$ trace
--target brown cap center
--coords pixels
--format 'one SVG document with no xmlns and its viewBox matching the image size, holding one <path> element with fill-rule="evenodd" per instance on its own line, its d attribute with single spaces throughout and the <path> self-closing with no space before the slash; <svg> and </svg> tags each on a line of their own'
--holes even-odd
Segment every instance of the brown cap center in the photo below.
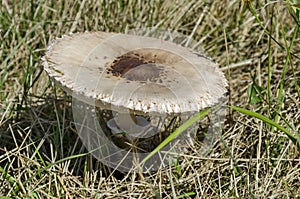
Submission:
<svg viewBox="0 0 300 199">
<path fill-rule="evenodd" d="M 154 60 L 153 57 L 145 57 L 144 55 L 140 54 L 137 52 L 129 52 L 116 58 L 112 63 L 108 70 L 108 73 L 112 73 L 113 76 L 122 77 L 128 79 L 126 80 L 135 81 L 143 81 L 141 82 L 149 81 L 153 82 L 158 80 L 160 74 L 161 68 L 161 66 L 156 65 Z"/>
</svg>

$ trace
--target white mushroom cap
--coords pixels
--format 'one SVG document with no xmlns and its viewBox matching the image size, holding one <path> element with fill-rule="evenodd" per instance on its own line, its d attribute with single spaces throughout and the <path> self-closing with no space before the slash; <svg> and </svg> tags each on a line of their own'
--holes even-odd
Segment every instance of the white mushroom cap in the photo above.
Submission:
<svg viewBox="0 0 300 199">
<path fill-rule="evenodd" d="M 87 102 L 105 108 L 110 107 L 131 109 L 138 112 L 145 113 L 170 114 L 193 112 L 200 110 L 218 103 L 218 99 L 222 97 L 226 91 L 227 82 L 223 74 L 219 69 L 217 65 L 205 56 L 198 55 L 190 50 L 176 44 L 159 39 L 137 36 L 113 33 L 96 32 L 94 33 L 84 33 L 71 35 L 55 40 L 49 47 L 43 60 L 43 65 L 46 72 L 70 94 Z"/>
</svg>

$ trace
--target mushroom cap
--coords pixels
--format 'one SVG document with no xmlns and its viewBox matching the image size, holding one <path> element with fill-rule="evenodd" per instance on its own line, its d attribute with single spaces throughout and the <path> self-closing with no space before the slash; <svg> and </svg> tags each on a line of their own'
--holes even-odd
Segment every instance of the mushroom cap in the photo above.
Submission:
<svg viewBox="0 0 300 199">
<path fill-rule="evenodd" d="M 187 48 L 178 45 L 174 43 L 154 38 L 116 33 L 95 32 L 93 33 L 80 33 L 67 36 L 55 40 L 48 48 L 46 54 L 43 58 L 43 62 L 44 70 L 68 93 L 90 104 L 104 108 L 112 109 L 130 109 L 140 113 L 175 114 L 191 112 L 195 112 L 218 103 L 220 98 L 225 94 L 226 90 L 227 82 L 223 74 L 218 67 L 218 65 L 205 56 L 196 53 Z"/>
</svg>

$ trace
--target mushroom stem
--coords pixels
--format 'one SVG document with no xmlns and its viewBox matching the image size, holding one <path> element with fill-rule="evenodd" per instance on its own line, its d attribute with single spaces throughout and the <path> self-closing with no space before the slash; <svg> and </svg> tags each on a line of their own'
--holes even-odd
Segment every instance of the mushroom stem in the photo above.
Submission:
<svg viewBox="0 0 300 199">
<path fill-rule="evenodd" d="M 136 116 L 134 115 L 134 111 L 133 110 L 129 110 L 130 116 L 132 120 L 132 122 L 133 120 L 135 124 L 138 124 Z"/>
<path fill-rule="evenodd" d="M 133 110 L 128 110 L 130 111 L 126 113 L 124 112 L 116 112 L 115 117 L 107 122 L 108 127 L 111 129 L 113 134 L 124 132 L 126 133 L 126 137 L 129 139 L 133 139 L 138 137 L 142 137 L 146 136 L 149 131 L 153 130 L 153 128 L 148 120 L 141 116 L 135 116 Z"/>
<path fill-rule="evenodd" d="M 134 133 L 136 132 L 131 132 L 132 129 L 135 129 L 136 126 L 138 126 L 137 120 L 135 115 L 134 115 L 133 111 L 130 110 L 128 114 L 128 111 L 127 113 L 121 112 L 117 113 L 115 119 L 116 123 L 120 129 L 124 131 L 125 132 L 130 133 Z"/>
</svg>

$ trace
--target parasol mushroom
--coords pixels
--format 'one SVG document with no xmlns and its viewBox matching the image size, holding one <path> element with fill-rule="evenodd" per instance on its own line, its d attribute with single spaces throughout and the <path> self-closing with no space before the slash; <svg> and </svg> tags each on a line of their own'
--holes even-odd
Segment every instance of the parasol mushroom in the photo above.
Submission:
<svg viewBox="0 0 300 199">
<path fill-rule="evenodd" d="M 208 58 L 176 44 L 160 39 L 116 33 L 95 32 L 93 33 L 81 33 L 63 37 L 54 41 L 48 48 L 43 61 L 44 71 L 68 93 L 87 104 L 107 110 L 113 110 L 114 117 L 107 121 L 108 128 L 114 133 L 127 132 L 127 138 L 146 136 L 159 130 L 146 119 L 147 115 L 161 116 L 191 114 L 216 104 L 226 91 L 227 81 L 217 65 Z"/>
</svg>

